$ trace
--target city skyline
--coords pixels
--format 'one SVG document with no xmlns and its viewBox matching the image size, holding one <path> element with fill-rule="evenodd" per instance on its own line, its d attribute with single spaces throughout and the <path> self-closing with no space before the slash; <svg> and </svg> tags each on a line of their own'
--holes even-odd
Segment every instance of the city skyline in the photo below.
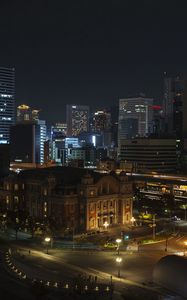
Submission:
<svg viewBox="0 0 187 300">
<path fill-rule="evenodd" d="M 2 299 L 57 299 L 133 300 L 186 299 L 187 293 L 187 124 L 187 42 L 185 38 L 187 31 L 186 18 L 187 2 L 180 0 L 97 0 L 93 1 L 83 0 L 14 0 L 1 0 L 0 34 L 1 38 L 0 57 L 0 263 L 0 294 Z"/>
<path fill-rule="evenodd" d="M 134 96 L 142 92 L 148 97 L 153 97 L 159 100 L 163 97 L 163 75 L 165 71 L 170 75 L 175 76 L 180 73 L 186 77 L 185 53 L 187 49 L 187 45 L 184 38 L 186 30 L 185 19 L 185 12 L 186 4 L 181 2 L 180 6 L 174 1 L 156 2 L 151 4 L 147 1 L 111 1 L 87 5 L 84 1 L 67 3 L 47 1 L 32 1 L 28 3 L 21 1 L 13 3 L 1 3 L 2 16 L 1 21 L 1 37 L 4 42 L 1 49 L 0 66 L 16 66 L 16 98 L 17 104 L 26 103 L 41 110 L 43 120 L 48 118 L 50 122 L 63 120 L 65 116 L 65 105 L 74 103 L 85 105 L 106 107 L 118 102 L 119 98 Z"/>
</svg>

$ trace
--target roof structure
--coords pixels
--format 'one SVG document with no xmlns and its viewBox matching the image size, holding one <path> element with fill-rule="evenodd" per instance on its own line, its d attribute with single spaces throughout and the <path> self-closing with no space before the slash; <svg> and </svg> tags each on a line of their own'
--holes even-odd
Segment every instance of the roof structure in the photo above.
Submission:
<svg viewBox="0 0 187 300">
<path fill-rule="evenodd" d="M 52 177 L 56 178 L 58 182 L 64 185 L 72 185 L 76 184 L 81 183 L 81 179 L 85 176 L 91 176 L 94 178 L 94 182 L 97 182 L 101 177 L 109 175 L 104 175 L 93 171 L 81 168 L 59 166 L 59 167 L 39 168 L 37 169 L 25 170 L 19 173 L 18 177 L 22 179 L 28 179 L 26 178 L 33 179 L 40 179 L 42 180 L 46 178 Z"/>
<path fill-rule="evenodd" d="M 184 297 L 184 299 L 187 299 L 187 258 L 175 255 L 171 255 L 161 258 L 159 261 L 156 265 L 154 269 L 153 276 L 153 281 L 159 285 L 175 293 L 180 296 Z"/>
</svg>

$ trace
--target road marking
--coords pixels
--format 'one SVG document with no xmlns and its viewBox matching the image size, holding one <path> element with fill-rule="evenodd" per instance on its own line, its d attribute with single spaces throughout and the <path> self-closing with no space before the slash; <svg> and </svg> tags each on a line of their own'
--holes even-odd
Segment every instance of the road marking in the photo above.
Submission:
<svg viewBox="0 0 187 300">
<path fill-rule="evenodd" d="M 183 235 L 178 238 L 176 238 L 176 241 L 179 241 L 187 237 L 185 236 L 187 235 Z"/>
<path fill-rule="evenodd" d="M 112 274 L 112 279 L 120 283 L 124 283 L 129 285 L 134 286 L 145 289 L 152 291 L 157 292 L 157 289 L 152 287 L 147 286 L 137 282 L 127 279 L 121 278 L 122 277 L 118 278 L 117 276 L 113 275 Z M 100 271 L 96 269 L 90 268 L 89 268 L 90 270 L 95 272 L 99 275 L 104 276 L 105 279 L 110 277 L 111 275 L 111 274 Z"/>
</svg>

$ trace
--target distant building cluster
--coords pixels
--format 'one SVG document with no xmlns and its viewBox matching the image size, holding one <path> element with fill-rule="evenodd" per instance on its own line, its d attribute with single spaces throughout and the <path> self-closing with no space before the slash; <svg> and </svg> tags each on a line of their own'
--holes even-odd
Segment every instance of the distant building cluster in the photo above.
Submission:
<svg viewBox="0 0 187 300">
<path fill-rule="evenodd" d="M 116 105 L 106 108 L 99 107 L 92 111 L 88 105 L 68 104 L 66 108 L 66 120 L 61 120 L 49 126 L 48 121 L 40 119 L 40 109 L 31 107 L 27 104 L 20 104 L 16 109 L 15 102 L 15 68 L 0 68 L 0 206 L 0 213 L 6 213 L 11 212 L 17 216 L 21 214 L 34 220 L 40 220 L 54 223 L 59 228 L 69 228 L 78 232 L 88 230 L 101 230 L 105 225 L 112 226 L 127 224 L 131 223 L 133 200 L 133 186 L 131 180 L 131 176 L 127 177 L 126 172 L 148 174 L 185 172 L 187 168 L 187 88 L 186 81 L 178 77 L 174 78 L 164 77 L 163 83 L 163 98 L 158 100 L 141 94 L 137 96 L 121 98 Z"/>
<path fill-rule="evenodd" d="M 187 120 L 185 116 L 187 113 L 187 97 L 186 80 L 179 77 L 169 77 L 165 76 L 163 80 L 163 97 L 159 99 L 147 97 L 143 94 L 133 97 L 120 98 L 118 103 L 112 107 L 104 108 L 100 108 L 93 110 L 87 105 L 71 104 L 66 105 L 66 120 L 61 120 L 49 127 L 47 120 L 40 120 L 40 110 L 33 108 L 26 104 L 21 104 L 15 109 L 15 70 L 12 68 L 0 68 L 0 69 L 0 147 L 2 144 L 9 145 L 10 161 L 12 165 L 25 164 L 35 166 L 47 166 L 51 165 L 72 166 L 84 168 L 99 168 L 107 164 L 106 162 L 114 161 L 116 165 L 132 171 L 145 172 L 157 171 L 160 172 L 174 172 L 178 170 L 186 171 L 187 167 Z"/>
</svg>

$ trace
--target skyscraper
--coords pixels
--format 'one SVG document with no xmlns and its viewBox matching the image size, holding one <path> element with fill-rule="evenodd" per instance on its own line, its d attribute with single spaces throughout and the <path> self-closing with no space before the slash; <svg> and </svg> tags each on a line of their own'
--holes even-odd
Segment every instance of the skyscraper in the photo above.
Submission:
<svg viewBox="0 0 187 300">
<path fill-rule="evenodd" d="M 15 118 L 15 70 L 14 68 L 10 68 L 0 67 L 0 144 L 8 144 L 10 141 L 10 128 L 13 124 L 14 126 Z"/>
<path fill-rule="evenodd" d="M 167 132 L 167 134 L 173 135 L 177 137 L 182 137 L 183 133 L 187 132 L 186 123 L 185 119 L 186 119 L 187 108 L 186 101 L 186 84 L 185 80 L 180 78 L 181 77 L 165 77 L 164 80 L 164 92 L 163 111 L 165 122 L 165 132 Z"/>
<path fill-rule="evenodd" d="M 43 164 L 44 162 L 44 146 L 46 139 L 46 124 L 45 120 L 37 120 L 37 123 L 36 128 L 39 127 L 39 132 L 37 136 L 36 134 L 36 138 L 39 142 L 39 146 L 40 152 L 39 160 L 40 164 Z M 37 130 L 36 131 L 37 133 Z"/>
<path fill-rule="evenodd" d="M 52 159 L 59 163 L 61 163 L 61 156 L 64 156 L 65 143 L 65 139 L 67 131 L 67 124 L 65 123 L 56 123 L 55 125 L 51 126 L 51 155 Z"/>
<path fill-rule="evenodd" d="M 31 122 L 39 120 L 39 110 L 34 109 L 34 110 L 29 107 L 29 106 L 25 104 L 22 104 L 17 107 L 17 122 L 22 122 L 20 123 L 27 122 Z"/>
<path fill-rule="evenodd" d="M 23 104 L 17 107 L 17 121 L 16 125 L 11 127 L 10 131 L 11 151 L 11 157 L 12 161 L 27 163 L 31 163 L 44 164 L 44 146 L 46 139 L 46 122 L 39 119 L 39 110 L 34 110 L 27 105 Z"/>
<path fill-rule="evenodd" d="M 92 127 L 91 129 L 93 132 L 100 133 L 111 129 L 111 116 L 110 112 L 109 112 L 105 110 L 97 110 L 99 111 L 95 111 L 92 118 Z"/>
<path fill-rule="evenodd" d="M 11 149 L 11 162 L 30 163 L 43 164 L 44 162 L 44 144 L 46 140 L 46 128 L 45 121 L 43 121 L 39 120 L 38 123 L 19 123 L 11 127 L 10 131 Z"/>
<path fill-rule="evenodd" d="M 118 130 L 119 114 L 119 105 L 116 104 L 114 105 L 110 108 L 111 114 L 111 126 L 112 142 L 115 147 L 116 147 L 118 143 Z"/>
<path fill-rule="evenodd" d="M 153 99 L 149 98 L 141 97 L 135 97 L 137 98 L 132 98 L 120 99 L 119 102 L 119 113 L 118 136 L 118 140 L 120 143 L 120 140 L 125 138 L 140 137 L 145 137 L 152 131 L 153 109 Z"/>
<path fill-rule="evenodd" d="M 66 108 L 67 129 L 67 135 L 70 136 L 76 136 L 83 132 L 87 132 L 89 129 L 89 108 L 88 106 L 80 105 L 67 105 Z"/>
</svg>

